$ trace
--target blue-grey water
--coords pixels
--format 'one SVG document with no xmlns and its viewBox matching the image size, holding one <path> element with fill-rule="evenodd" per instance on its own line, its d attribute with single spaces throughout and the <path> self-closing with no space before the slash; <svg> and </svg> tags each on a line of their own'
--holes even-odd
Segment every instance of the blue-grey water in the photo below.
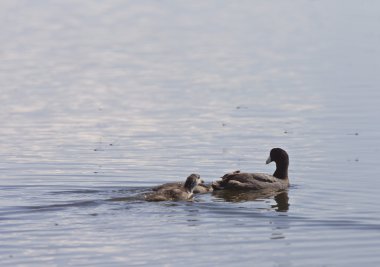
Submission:
<svg viewBox="0 0 380 267">
<path fill-rule="evenodd" d="M 196 1 L 127 1 L 121 0 L 95 1 L 1 0 L 0 8 L 0 266 L 329 266 L 380 266 L 380 163 L 380 125 L 380 3 L 376 1 L 300 1 L 224 1 L 218 0 Z M 193 202 L 144 202 L 138 196 L 152 186 L 171 181 L 182 181 L 191 173 L 199 173 L 208 183 L 233 170 L 272 173 L 275 165 L 264 164 L 271 147 L 283 147 L 290 155 L 290 190 L 276 197 L 231 197 L 221 194 L 198 195 Z"/>
</svg>

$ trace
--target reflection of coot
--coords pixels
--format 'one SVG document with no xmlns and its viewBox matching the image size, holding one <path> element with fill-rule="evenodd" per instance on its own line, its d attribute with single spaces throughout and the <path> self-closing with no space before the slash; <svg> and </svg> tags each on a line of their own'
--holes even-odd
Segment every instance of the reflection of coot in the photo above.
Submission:
<svg viewBox="0 0 380 267">
<path fill-rule="evenodd" d="M 259 190 L 234 190 L 217 190 L 212 193 L 215 197 L 223 200 L 229 202 L 241 202 L 258 200 L 272 198 L 276 201 L 276 205 L 270 206 L 274 209 L 279 212 L 284 212 L 288 211 L 289 207 L 289 202 L 288 191 Z"/>
<path fill-rule="evenodd" d="M 286 191 L 278 194 L 274 197 L 275 200 L 277 205 L 273 205 L 272 208 L 276 208 L 276 211 L 281 212 L 287 212 L 289 208 L 290 204 L 289 203 L 289 197 L 287 192 Z"/>
<path fill-rule="evenodd" d="M 288 170 L 289 163 L 289 159 L 288 155 L 286 151 L 280 148 L 274 148 L 270 151 L 270 155 L 266 163 L 268 164 L 273 161 L 276 163 L 276 169 L 273 175 L 258 173 L 242 173 L 238 171 L 230 173 L 224 175 L 221 180 L 213 182 L 212 186 L 215 190 L 232 189 L 242 190 L 246 189 L 255 190 L 269 189 L 276 190 L 284 190 L 289 187 Z"/>
</svg>

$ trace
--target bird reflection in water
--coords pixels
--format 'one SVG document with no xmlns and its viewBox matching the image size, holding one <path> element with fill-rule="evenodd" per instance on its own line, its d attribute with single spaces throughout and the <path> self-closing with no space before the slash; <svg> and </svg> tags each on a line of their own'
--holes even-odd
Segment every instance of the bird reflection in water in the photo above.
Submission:
<svg viewBox="0 0 380 267">
<path fill-rule="evenodd" d="M 258 191 L 248 190 L 243 191 L 241 190 L 219 190 L 212 193 L 214 197 L 221 199 L 228 202 L 240 202 L 260 200 L 271 198 L 274 198 L 276 204 L 270 207 L 278 212 L 287 212 L 289 208 L 289 199 L 287 191 L 259 190 Z"/>
<path fill-rule="evenodd" d="M 289 208 L 290 204 L 289 203 L 289 199 L 288 192 L 286 191 L 281 191 L 283 192 L 279 192 L 276 196 L 275 194 L 274 199 L 276 201 L 276 205 L 272 205 L 272 209 L 273 208 L 278 212 L 287 212 Z"/>
</svg>

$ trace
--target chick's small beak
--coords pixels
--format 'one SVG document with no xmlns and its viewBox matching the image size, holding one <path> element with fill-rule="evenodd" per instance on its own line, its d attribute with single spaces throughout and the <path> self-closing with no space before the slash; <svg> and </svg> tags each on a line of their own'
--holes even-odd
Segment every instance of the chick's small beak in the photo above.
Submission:
<svg viewBox="0 0 380 267">
<path fill-rule="evenodd" d="M 266 159 L 266 164 L 270 164 L 268 163 L 272 162 L 272 160 L 270 156 L 269 156 L 267 160 Z"/>
</svg>

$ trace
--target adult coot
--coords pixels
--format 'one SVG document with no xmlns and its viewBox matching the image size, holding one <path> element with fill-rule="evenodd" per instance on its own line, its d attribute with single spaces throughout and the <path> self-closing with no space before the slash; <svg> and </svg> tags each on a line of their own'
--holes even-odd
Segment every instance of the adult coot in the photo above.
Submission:
<svg viewBox="0 0 380 267">
<path fill-rule="evenodd" d="M 289 157 L 286 151 L 280 148 L 274 148 L 270 151 L 270 155 L 266 162 L 268 164 L 273 161 L 276 163 L 276 169 L 273 175 L 266 174 L 262 173 L 243 173 L 239 171 L 236 171 L 232 173 L 228 173 L 223 176 L 221 180 L 212 182 L 212 186 L 215 190 L 230 189 L 238 189 L 257 190 L 266 189 L 281 190 L 285 189 L 289 187 L 288 169 L 289 163 Z"/>
</svg>

